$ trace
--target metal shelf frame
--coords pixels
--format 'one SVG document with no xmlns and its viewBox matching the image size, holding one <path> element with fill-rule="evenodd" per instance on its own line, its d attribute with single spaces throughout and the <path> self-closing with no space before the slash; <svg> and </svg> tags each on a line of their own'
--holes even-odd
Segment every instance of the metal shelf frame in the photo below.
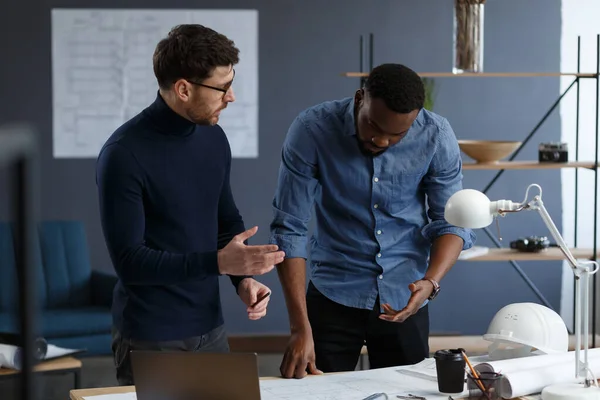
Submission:
<svg viewBox="0 0 600 400">
<path fill-rule="evenodd" d="M 554 77 L 573 76 L 573 80 L 567 88 L 562 92 L 535 126 L 525 137 L 521 144 L 503 164 L 507 167 L 502 169 L 502 163 L 496 168 L 498 171 L 485 187 L 482 192 L 487 194 L 506 170 L 522 168 L 510 168 L 510 163 L 514 161 L 523 148 L 536 134 L 543 124 L 558 106 L 567 93 L 576 87 L 576 116 L 575 139 L 575 160 L 563 166 L 567 168 L 575 168 L 575 177 L 574 188 L 575 192 L 574 239 L 573 245 L 577 249 L 578 235 L 578 202 L 579 172 L 580 168 L 593 170 L 594 176 L 593 245 L 591 260 L 596 261 L 598 252 L 597 246 L 598 234 L 598 183 L 599 140 L 600 82 L 600 33 L 596 37 L 596 72 L 581 72 L 581 36 L 577 36 L 577 72 L 548 72 L 496 73 L 467 73 L 457 74 L 445 72 L 437 72 L 419 73 L 420 77 L 457 78 L 486 77 L 506 78 L 529 77 Z M 593 162 L 580 162 L 579 157 L 580 140 L 579 136 L 580 114 L 580 83 L 582 79 L 592 79 L 596 80 L 595 103 L 595 154 Z M 516 260 L 507 260 L 510 264 L 542 303 L 547 307 L 552 308 L 549 302 L 520 266 Z M 592 281 L 592 302 L 591 307 L 592 317 L 591 322 L 592 347 L 596 347 L 596 328 L 597 312 L 596 308 L 597 296 L 598 276 L 594 275 Z M 369 73 L 364 71 L 365 38 L 361 35 L 360 40 L 360 72 L 345 72 L 341 76 L 356 78 L 360 78 L 360 87 L 363 87 Z M 373 70 L 373 46 L 374 40 L 372 32 L 369 36 L 368 56 L 368 71 Z M 484 231 L 498 249 L 504 247 L 487 226 Z M 466 169 L 479 169 L 474 164 Z M 546 257 L 540 257 L 541 262 Z"/>
</svg>

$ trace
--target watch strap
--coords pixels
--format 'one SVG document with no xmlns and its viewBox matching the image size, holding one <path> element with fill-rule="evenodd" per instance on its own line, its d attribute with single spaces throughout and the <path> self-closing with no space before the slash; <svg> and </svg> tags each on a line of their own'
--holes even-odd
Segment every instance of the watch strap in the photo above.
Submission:
<svg viewBox="0 0 600 400">
<path fill-rule="evenodd" d="M 432 300 L 436 297 L 440 290 L 440 286 L 438 282 L 435 280 L 431 278 L 424 277 L 422 280 L 429 281 L 433 286 L 433 290 L 431 294 L 428 299 L 431 300 Z"/>
</svg>

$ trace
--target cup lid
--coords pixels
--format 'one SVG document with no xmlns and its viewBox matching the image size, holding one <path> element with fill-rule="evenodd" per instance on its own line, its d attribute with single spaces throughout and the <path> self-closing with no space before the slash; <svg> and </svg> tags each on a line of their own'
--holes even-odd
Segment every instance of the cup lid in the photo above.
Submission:
<svg viewBox="0 0 600 400">
<path fill-rule="evenodd" d="M 463 360 L 463 356 L 462 352 L 465 350 L 461 349 L 442 349 L 444 350 L 439 350 L 434 353 L 434 357 L 435 359 L 444 360 Z"/>
</svg>

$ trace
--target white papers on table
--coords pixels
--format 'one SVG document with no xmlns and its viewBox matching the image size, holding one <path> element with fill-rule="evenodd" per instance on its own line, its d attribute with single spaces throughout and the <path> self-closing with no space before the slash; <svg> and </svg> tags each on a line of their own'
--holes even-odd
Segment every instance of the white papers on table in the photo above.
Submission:
<svg viewBox="0 0 600 400">
<path fill-rule="evenodd" d="M 18 346 L 10 345 L 0 344 L 0 367 L 8 368 L 13 369 L 19 369 L 20 365 L 20 357 L 21 350 Z"/>
<path fill-rule="evenodd" d="M 22 349 L 18 346 L 12 345 L 0 344 L 0 368 L 6 368 L 20 370 L 21 366 Z M 44 352 L 38 355 L 40 356 L 39 360 L 44 361 L 75 354 L 83 352 L 83 350 L 77 349 L 71 349 L 59 347 L 48 343 Z"/>
<path fill-rule="evenodd" d="M 348 372 L 346 373 L 309 376 L 303 379 L 280 379 L 264 380 L 260 381 L 261 395 L 261 400 L 313 400 L 317 399 L 338 400 L 361 400 L 375 393 L 386 393 L 390 398 L 394 398 L 398 395 L 407 395 L 411 394 L 424 397 L 428 400 L 448 400 L 448 395 L 442 395 L 438 390 L 437 382 L 420 379 L 404 374 L 399 374 L 398 370 L 407 367 L 391 367 L 369 370 Z M 457 398 L 468 395 L 466 391 L 461 394 L 453 397 Z"/>
<path fill-rule="evenodd" d="M 48 360 L 74 354 L 83 352 L 83 350 L 77 349 L 72 349 L 59 347 L 55 345 L 49 344 L 48 343 L 47 349 L 46 356 L 45 354 L 44 360 Z"/>
</svg>

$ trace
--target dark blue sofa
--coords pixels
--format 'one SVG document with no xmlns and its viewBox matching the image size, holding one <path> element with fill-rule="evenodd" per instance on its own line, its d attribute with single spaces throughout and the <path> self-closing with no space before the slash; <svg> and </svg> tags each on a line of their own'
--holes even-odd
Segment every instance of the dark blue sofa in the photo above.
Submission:
<svg viewBox="0 0 600 400">
<path fill-rule="evenodd" d="M 111 337 L 111 314 L 110 310 L 113 289 L 117 279 L 114 275 L 92 271 L 84 225 L 77 221 L 43 221 L 38 226 L 38 239 L 35 250 L 35 266 L 37 278 L 37 294 L 40 310 L 38 324 L 42 336 L 50 343 L 62 347 L 88 350 L 83 355 L 111 355 L 110 343 Z M 12 224 L 0 221 L 0 332 L 17 333 L 18 329 L 15 313 L 17 302 L 17 279 L 14 255 Z"/>
</svg>

